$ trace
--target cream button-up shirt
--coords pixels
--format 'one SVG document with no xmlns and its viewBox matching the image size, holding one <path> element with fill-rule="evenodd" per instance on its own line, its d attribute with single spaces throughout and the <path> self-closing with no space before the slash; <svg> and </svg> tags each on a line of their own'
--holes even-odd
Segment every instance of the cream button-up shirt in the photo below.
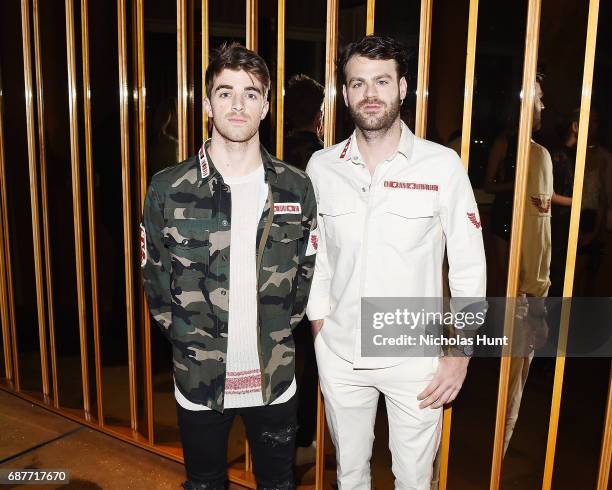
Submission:
<svg viewBox="0 0 612 490">
<path fill-rule="evenodd" d="M 315 152 L 306 168 L 315 189 L 319 216 L 317 260 L 306 314 L 311 320 L 325 319 L 321 334 L 327 346 L 340 357 L 352 363 L 355 368 L 382 368 L 405 362 L 408 358 L 366 357 L 361 356 L 360 314 L 362 297 L 441 297 L 443 293 L 443 265 L 445 250 L 448 256 L 450 290 L 453 297 L 484 297 L 486 288 L 486 265 L 480 218 L 469 179 L 461 161 L 453 150 L 414 136 L 407 126 L 402 123 L 400 142 L 392 157 L 378 165 L 372 176 L 359 153 L 355 135 L 337 145 Z"/>
</svg>

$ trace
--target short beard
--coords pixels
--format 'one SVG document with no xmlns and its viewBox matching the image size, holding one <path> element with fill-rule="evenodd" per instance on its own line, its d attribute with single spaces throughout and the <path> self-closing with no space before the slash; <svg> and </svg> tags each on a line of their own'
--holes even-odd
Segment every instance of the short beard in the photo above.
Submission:
<svg viewBox="0 0 612 490">
<path fill-rule="evenodd" d="M 352 119 L 357 127 L 364 132 L 384 132 L 390 129 L 399 116 L 400 112 L 400 101 L 399 98 L 388 105 L 379 100 L 364 99 L 354 106 L 349 104 L 348 108 Z M 373 103 L 383 104 L 384 109 L 382 115 L 378 116 L 366 116 L 359 112 L 359 107 L 368 104 Z"/>
</svg>

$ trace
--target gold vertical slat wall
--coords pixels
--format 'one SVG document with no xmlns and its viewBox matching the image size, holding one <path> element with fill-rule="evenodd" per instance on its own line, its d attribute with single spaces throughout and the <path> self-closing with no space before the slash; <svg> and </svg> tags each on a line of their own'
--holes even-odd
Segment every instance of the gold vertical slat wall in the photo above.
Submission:
<svg viewBox="0 0 612 490">
<path fill-rule="evenodd" d="M 92 323 L 94 346 L 94 356 L 97 410 L 97 421 L 100 426 L 104 426 L 101 357 L 99 310 L 97 256 L 95 217 L 95 187 L 92 148 L 91 103 L 89 44 L 89 23 L 88 0 L 81 0 L 81 42 L 82 64 L 82 93 L 84 120 L 85 163 L 86 171 L 87 201 L 88 223 L 91 296 Z"/>
<path fill-rule="evenodd" d="M 532 127 L 532 118 L 534 102 L 539 31 L 541 0 L 530 0 L 528 7 L 522 87 L 522 95 L 518 138 L 517 159 L 509 259 L 509 270 L 506 297 L 511 298 L 517 297 L 525 201 L 529 152 Z M 510 351 L 507 347 L 501 360 L 493 453 L 490 483 L 491 490 L 499 489 L 501 478 L 501 469 L 503 453 L 510 373 L 511 358 L 507 355 Z M 514 319 L 513 302 L 506 309 L 505 324 L 506 332 Z M 508 334 L 510 345 L 513 338 Z"/>
<path fill-rule="evenodd" d="M 35 125 L 34 110 L 34 97 L 32 79 L 30 22 L 30 4 L 28 0 L 21 0 L 22 26 L 22 38 L 25 99 L 29 175 L 30 189 L 30 201 L 32 217 L 32 233 L 34 253 L 35 279 L 38 329 L 40 350 L 40 357 L 42 380 L 42 393 L 44 398 L 49 397 L 49 383 L 45 320 L 44 295 L 43 291 L 42 254 L 40 241 L 40 224 L 38 186 L 38 171 L 36 159 Z M 15 352 L 14 359 L 18 356 Z M 16 337 L 12 340 L 16 342 Z"/>
<path fill-rule="evenodd" d="M 599 0 L 590 0 L 587 28 L 587 32 L 578 135 L 570 220 L 570 230 L 567 253 L 563 293 L 563 297 L 571 297 L 573 293 L 574 277 L 582 200 L 591 101 L 599 6 Z M 546 453 L 542 489 L 550 490 L 553 476 L 553 469 L 559 420 L 565 363 L 565 354 L 569 324 L 569 304 L 565 301 L 562 306 L 561 321 L 557 352 Z M 598 485 L 602 482 L 601 467 Z M 611 429 L 606 427 L 606 432 Z M 603 453 L 606 448 L 604 443 Z"/>
<path fill-rule="evenodd" d="M 366 35 L 374 34 L 375 30 L 375 25 L 374 21 L 375 17 L 375 0 L 367 0 L 366 9 Z"/>
<path fill-rule="evenodd" d="M 177 69 L 178 91 L 178 129 L 179 151 L 179 161 L 186 159 L 188 155 L 188 99 L 187 74 L 187 0 L 177 0 Z"/>
<path fill-rule="evenodd" d="M 55 326 L 54 313 L 52 264 L 50 242 L 47 177 L 46 148 L 44 125 L 44 103 L 40 30 L 40 17 L 39 0 L 33 0 L 33 19 L 34 41 L 35 70 L 37 94 L 38 134 L 41 199 L 41 207 L 43 227 L 43 236 L 47 305 L 47 313 L 50 345 L 50 353 L 53 399 L 54 406 L 59 408 L 59 397 Z"/>
<path fill-rule="evenodd" d="M 469 151 L 471 136 L 471 129 L 474 89 L 475 59 L 477 32 L 478 8 L 478 0 L 470 0 L 469 11 L 466 56 L 464 100 L 462 125 L 461 148 L 461 158 L 465 168 L 467 170 L 469 166 Z M 439 490 L 446 490 L 448 481 L 448 469 L 451 435 L 452 413 L 452 407 L 449 406 L 444 408 L 443 428 L 440 449 L 440 463 Z"/>
<path fill-rule="evenodd" d="M 415 135 L 424 138 L 426 137 L 427 129 L 427 113 L 428 101 L 431 34 L 433 0 L 421 0 L 420 25 L 418 61 L 418 66 L 416 99 Z"/>
<path fill-rule="evenodd" d="M 89 388 L 86 318 L 84 263 L 81 203 L 80 156 L 79 145 L 77 91 L 76 54 L 74 16 L 74 0 L 66 0 L 66 33 L 69 104 L 70 132 L 71 164 L 73 207 L 74 236 L 76 256 L 76 272 L 79 328 L 83 398 L 85 417 L 89 419 L 91 412 Z"/>
<path fill-rule="evenodd" d="M 146 101 L 145 58 L 144 8 L 144 0 L 135 0 L 136 48 L 136 67 L 137 71 L 136 82 L 136 93 L 138 108 L 137 124 L 138 136 L 138 159 L 140 180 L 139 185 L 139 208 L 141 216 L 144 206 L 144 199 L 146 194 L 148 181 L 147 148 Z M 143 290 L 141 290 L 142 308 L 142 322 L 144 349 L 144 382 L 145 404 L 147 427 L 147 438 L 150 444 L 154 444 L 154 424 L 151 347 L 151 319 L 146 298 Z"/>
<path fill-rule="evenodd" d="M 16 338 L 15 305 L 13 289 L 13 278 L 11 262 L 11 244 L 9 238 L 9 229 L 7 195 L 6 168 L 4 138 L 4 92 L 3 85 L 0 85 L 0 181 L 1 227 L 2 233 L 0 251 L 2 255 L 0 262 L 3 266 L 3 273 L 0 282 L 3 289 L 0 299 L 2 326 L 4 359 L 6 380 L 8 387 L 19 391 L 20 387 L 19 379 Z M 2 73 L 0 73 L 0 83 L 2 83 Z"/>
<path fill-rule="evenodd" d="M 201 23 L 202 37 L 201 41 L 202 51 L 201 58 L 202 56 L 202 70 L 201 74 L 202 98 L 206 97 L 205 76 L 208 65 L 209 53 L 209 9 L 208 0 L 201 0 Z M 202 107 L 202 141 L 206 140 L 209 136 L 208 131 L 208 117 L 206 112 Z M 196 102 L 202 104 L 202 101 Z"/>
<path fill-rule="evenodd" d="M 610 373 L 606 411 L 606 414 L 604 424 L 604 433 L 602 439 L 602 445 L 599 464 L 597 486 L 597 490 L 607 490 L 609 481 L 612 458 L 612 368 Z"/>
<path fill-rule="evenodd" d="M 10 387 L 13 380 L 13 371 L 11 347 L 11 335 L 10 331 L 12 323 L 12 296 L 9 285 L 12 277 L 10 265 L 8 235 L 8 223 L 6 213 L 7 208 L 6 203 L 5 155 L 4 146 L 3 109 L 3 99 L 2 74 L 0 70 L 0 188 L 2 208 L 0 211 L 0 230 L 3 234 L 0 238 L 0 318 L 2 322 L 2 333 L 5 377 Z"/>
<path fill-rule="evenodd" d="M 128 30 L 126 0 L 117 0 L 118 93 L 121 142 L 123 236 L 128 334 L 130 433 L 103 424 L 89 73 L 88 0 L 81 0 L 81 46 L 82 46 L 84 132 L 96 391 L 98 407 L 96 424 L 89 418 L 90 411 L 87 360 L 84 237 L 81 228 L 80 170 L 78 99 L 74 0 L 65 0 L 68 63 L 71 168 L 84 409 L 82 418 L 60 410 L 57 393 L 57 368 L 55 359 L 51 258 L 49 253 L 41 51 L 40 53 L 39 0 L 21 0 L 26 120 L 43 402 L 20 392 L 17 329 L 12 285 L 1 91 L 0 93 L 0 189 L 2 210 L 0 215 L 3 236 L 0 243 L 0 316 L 2 320 L 6 386 L 23 397 L 118 437 L 180 461 L 180 453 L 154 444 L 149 312 L 143 312 L 147 438 L 138 435 L 136 356 L 135 355 L 135 284 L 131 241 L 134 236 L 131 209 L 141 209 L 147 184 L 146 164 L 146 81 L 144 68 L 144 0 L 134 0 L 135 86 L 133 92 L 128 81 Z M 529 0 L 507 297 L 516 297 L 538 47 L 541 0 Z M 590 0 L 575 182 L 563 296 L 572 296 L 581 197 L 585 162 L 599 1 Z M 189 152 L 189 112 L 196 103 L 188 76 L 193 76 L 192 58 L 188 58 L 189 26 L 193 24 L 194 6 L 188 0 L 176 0 L 179 158 L 186 158 Z M 327 0 L 326 53 L 325 54 L 325 147 L 335 143 L 337 57 L 339 0 Z M 427 127 L 428 85 L 433 0 L 421 0 L 416 135 L 425 136 Z M 461 158 L 468 168 L 479 0 L 470 0 L 465 74 Z M 510 358 L 504 357 L 501 362 L 490 489 L 499 489 L 506 415 Z M 565 359 L 559 355 L 556 368 L 542 489 L 551 489 Z M 285 0 L 278 0 L 276 116 L 277 154 L 283 155 Z M 612 375 L 603 436 L 597 490 L 605 490 L 612 456 Z M 138 196 L 132 196 L 128 104 L 132 93 L 136 100 Z M 324 425 L 322 399 L 319 392 L 317 439 L 320 443 L 317 452 L 314 488 L 324 488 Z M 246 46 L 257 51 L 258 0 L 246 0 Z M 445 411 L 441 458 L 440 489 L 447 488 L 451 409 Z M 208 0 L 202 0 L 202 92 L 210 45 Z M 230 480 L 254 487 L 250 461 L 244 472 L 230 472 Z M 374 33 L 374 0 L 366 0 L 366 34 Z M 47 362 L 46 321 L 49 325 L 53 394 L 51 398 Z M 35 56 L 37 119 L 35 119 L 32 53 Z M 33 12 L 34 46 L 31 45 L 30 11 Z M 203 137 L 207 136 L 207 117 L 203 114 Z M 38 123 L 38 151 L 36 146 L 36 122 Z M 45 289 L 48 315 L 45 317 Z M 42 209 L 42 235 L 39 208 Z M 44 243 L 44 262 L 40 243 Z"/>
<path fill-rule="evenodd" d="M 276 91 L 276 156 L 281 159 L 283 158 L 284 130 L 284 88 L 285 84 L 284 80 L 285 76 L 285 0 L 278 0 L 277 42 L 278 49 L 277 52 L 277 69 L 276 78 L 277 82 Z"/>
<path fill-rule="evenodd" d="M 130 425 L 133 432 L 138 430 L 137 404 L 136 395 L 137 390 L 136 381 L 135 348 L 135 309 L 134 288 L 132 242 L 133 232 L 131 208 L 130 159 L 128 106 L 130 93 L 128 83 L 128 64 L 126 10 L 126 0 L 117 0 L 119 84 L 119 97 L 121 140 L 122 195 L 124 235 L 124 248 L 126 299 L 126 320 L 128 343 L 128 365 L 129 387 Z"/>
</svg>

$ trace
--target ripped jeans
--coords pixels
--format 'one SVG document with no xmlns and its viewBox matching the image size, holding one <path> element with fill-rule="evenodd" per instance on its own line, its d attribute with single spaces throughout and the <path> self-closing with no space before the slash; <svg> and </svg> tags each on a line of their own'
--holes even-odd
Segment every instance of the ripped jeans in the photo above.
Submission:
<svg viewBox="0 0 612 490">
<path fill-rule="evenodd" d="M 234 418 L 238 415 L 242 417 L 251 449 L 255 476 L 258 490 L 291 490 L 295 488 L 293 474 L 293 464 L 297 424 L 296 419 L 297 398 L 295 394 L 289 401 L 275 405 L 234 409 L 227 409 L 222 413 L 213 410 L 195 411 L 188 410 L 177 404 L 178 420 L 188 481 L 183 485 L 190 490 L 222 490 L 226 489 L 228 438 Z"/>
</svg>

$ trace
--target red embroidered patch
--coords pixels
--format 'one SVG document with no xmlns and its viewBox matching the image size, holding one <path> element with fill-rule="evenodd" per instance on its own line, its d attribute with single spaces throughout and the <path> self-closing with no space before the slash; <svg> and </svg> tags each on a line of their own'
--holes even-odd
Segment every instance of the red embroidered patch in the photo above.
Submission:
<svg viewBox="0 0 612 490">
<path fill-rule="evenodd" d="M 531 196 L 531 202 L 532 204 L 539 212 L 543 213 L 547 213 L 550 211 L 551 205 L 551 199 L 549 198 L 542 198 L 535 196 Z"/>
<path fill-rule="evenodd" d="M 210 173 L 210 171 L 205 151 L 204 146 L 202 146 L 199 151 L 199 159 L 201 174 L 202 178 L 207 178 Z"/>
<path fill-rule="evenodd" d="M 275 203 L 274 206 L 274 214 L 301 214 L 301 207 L 300 203 Z"/>
<path fill-rule="evenodd" d="M 351 141 L 350 137 L 349 140 L 347 142 L 340 155 L 340 159 L 343 159 L 345 156 L 350 146 Z"/>
<path fill-rule="evenodd" d="M 143 225 L 141 223 L 140 225 L 140 241 L 141 263 L 141 267 L 145 267 L 147 260 L 146 239 L 146 231 Z"/>
<path fill-rule="evenodd" d="M 314 249 L 314 250 L 318 250 L 318 239 L 317 235 L 313 234 L 312 233 L 310 238 L 311 242 L 311 243 Z"/>
<path fill-rule="evenodd" d="M 467 212 L 467 216 L 470 222 L 474 225 L 476 229 L 480 229 L 481 227 L 481 222 L 477 219 L 476 214 L 477 213 L 471 212 Z"/>
</svg>

